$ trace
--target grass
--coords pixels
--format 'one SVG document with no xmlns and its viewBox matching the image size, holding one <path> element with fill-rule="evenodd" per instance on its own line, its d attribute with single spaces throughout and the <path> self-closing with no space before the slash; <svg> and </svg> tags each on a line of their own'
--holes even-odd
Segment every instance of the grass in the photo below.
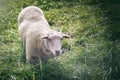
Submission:
<svg viewBox="0 0 120 80">
<path fill-rule="evenodd" d="M 119 55 L 120 50 L 119 33 L 120 35 L 119 20 L 119 12 L 120 14 L 119 5 L 119 1 L 117 0 L 111 1 L 113 0 L 88 0 L 90 1 L 84 0 L 70 0 L 72 1 L 66 0 L 26 0 L 22 1 L 16 0 L 11 1 L 7 0 L 1 0 L 0 3 L 0 58 L 0 80 L 119 80 L 120 78 L 120 73 L 119 75 L 120 70 Z M 20 11 L 25 7 L 30 5 L 34 5 L 39 7 L 43 9 L 45 15 L 52 29 L 59 30 L 72 36 L 74 36 L 69 39 L 64 40 L 63 45 L 64 50 L 64 54 L 57 58 L 54 58 L 49 60 L 45 63 L 41 62 L 35 65 L 31 64 L 26 64 L 25 61 L 24 54 L 25 54 L 23 49 L 21 40 L 19 37 L 18 33 L 17 18 Z M 117 11 L 118 13 L 115 12 Z"/>
</svg>

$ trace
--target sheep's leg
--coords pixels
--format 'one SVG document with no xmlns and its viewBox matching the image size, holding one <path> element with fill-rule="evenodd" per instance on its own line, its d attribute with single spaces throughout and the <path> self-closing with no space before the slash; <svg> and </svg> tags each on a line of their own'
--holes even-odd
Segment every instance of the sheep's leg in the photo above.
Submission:
<svg viewBox="0 0 120 80">
<path fill-rule="evenodd" d="M 26 59 L 27 61 L 31 61 L 33 50 L 31 43 L 29 39 L 26 39 Z"/>
</svg>

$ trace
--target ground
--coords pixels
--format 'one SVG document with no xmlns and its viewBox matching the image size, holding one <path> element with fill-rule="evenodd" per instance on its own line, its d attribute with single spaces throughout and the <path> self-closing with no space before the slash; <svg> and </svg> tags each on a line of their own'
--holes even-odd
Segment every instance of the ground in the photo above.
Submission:
<svg viewBox="0 0 120 80">
<path fill-rule="evenodd" d="M 119 80 L 120 78 L 120 73 L 119 75 L 120 69 L 119 55 L 120 49 L 120 35 L 119 37 L 120 31 L 119 22 L 120 17 L 119 15 L 120 11 L 119 0 L 113 0 L 115 1 L 109 0 L 88 0 L 90 1 L 82 0 L 30 0 L 26 0 L 22 1 L 16 0 L 8 1 L 10 0 L 1 0 L 0 3 L 0 58 L 0 80 Z M 43 11 L 52 29 L 53 29 L 64 32 L 65 33 L 71 35 L 71 39 L 65 39 L 63 43 L 64 53 L 62 56 L 56 58 L 50 59 L 45 63 L 44 64 L 41 60 L 39 64 L 26 64 L 25 61 L 25 54 L 23 46 L 20 38 L 18 34 L 18 29 L 17 18 L 20 11 L 25 7 L 30 6 L 30 5 L 34 5 L 40 7 Z"/>
</svg>

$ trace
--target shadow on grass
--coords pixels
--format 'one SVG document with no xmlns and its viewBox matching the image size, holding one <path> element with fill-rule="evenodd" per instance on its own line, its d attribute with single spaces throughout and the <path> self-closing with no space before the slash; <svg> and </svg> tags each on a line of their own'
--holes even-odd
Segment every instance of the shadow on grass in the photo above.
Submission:
<svg viewBox="0 0 120 80">
<path fill-rule="evenodd" d="M 119 75 L 120 77 L 120 70 L 119 66 L 120 66 L 119 62 L 120 60 L 119 56 L 120 56 L 119 54 L 120 50 L 119 48 L 120 44 L 120 25 L 119 27 L 120 23 L 120 0 L 90 0 L 90 3 L 88 0 L 88 3 L 86 3 L 92 6 L 96 6 L 100 8 L 102 13 L 103 13 L 102 16 L 104 18 L 104 22 L 103 20 L 101 26 L 104 26 L 105 28 L 105 30 L 103 34 L 105 39 L 106 39 L 106 42 L 109 41 L 112 43 L 104 44 L 106 47 L 107 45 L 106 50 L 108 50 L 108 52 L 106 52 L 106 56 L 104 56 L 104 64 L 105 62 L 104 66 L 107 72 L 106 75 L 106 80 L 118 80 L 120 79 Z"/>
</svg>

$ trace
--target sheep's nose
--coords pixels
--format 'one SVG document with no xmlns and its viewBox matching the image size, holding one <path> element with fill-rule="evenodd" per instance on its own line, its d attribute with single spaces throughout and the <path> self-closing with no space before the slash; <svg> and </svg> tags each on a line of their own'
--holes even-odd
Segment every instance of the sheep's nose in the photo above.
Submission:
<svg viewBox="0 0 120 80">
<path fill-rule="evenodd" d="M 59 56 L 60 52 L 61 51 L 57 50 L 55 51 L 57 56 Z"/>
</svg>

